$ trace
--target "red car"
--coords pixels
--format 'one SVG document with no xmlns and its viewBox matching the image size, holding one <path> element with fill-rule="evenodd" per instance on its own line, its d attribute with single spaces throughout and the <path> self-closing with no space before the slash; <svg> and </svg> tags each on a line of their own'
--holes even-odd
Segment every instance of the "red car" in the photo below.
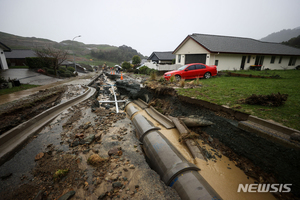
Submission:
<svg viewBox="0 0 300 200">
<path fill-rule="evenodd" d="M 203 78 L 207 79 L 213 76 L 216 76 L 217 74 L 217 67 L 214 65 L 208 66 L 204 64 L 200 63 L 190 63 L 192 64 L 188 64 L 181 67 L 177 70 L 172 71 L 164 73 L 164 78 L 168 81 L 173 74 L 177 80 L 184 79 L 190 79 Z"/>
</svg>

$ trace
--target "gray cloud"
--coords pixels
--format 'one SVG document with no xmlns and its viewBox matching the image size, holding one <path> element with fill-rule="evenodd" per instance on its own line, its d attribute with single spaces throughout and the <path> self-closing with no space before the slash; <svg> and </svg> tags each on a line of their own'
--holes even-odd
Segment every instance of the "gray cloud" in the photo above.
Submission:
<svg viewBox="0 0 300 200">
<path fill-rule="evenodd" d="M 148 56 L 154 51 L 173 51 L 188 34 L 197 33 L 223 35 L 254 38 L 259 39 L 273 32 L 300 26 L 299 22 L 300 16 L 298 10 L 300 6 L 300 1 L 296 0 L 254 0 L 250 1 L 236 0 L 214 0 L 212 1 L 204 0 L 127 0 L 33 0 L 0 0 L 0 12 L 2 16 L 0 19 L 0 31 L 27 37 L 36 37 L 45 38 L 59 42 L 63 40 L 71 39 L 79 34 L 83 36 L 75 40 L 89 44 L 108 44 L 118 46 L 125 44 Z"/>
</svg>

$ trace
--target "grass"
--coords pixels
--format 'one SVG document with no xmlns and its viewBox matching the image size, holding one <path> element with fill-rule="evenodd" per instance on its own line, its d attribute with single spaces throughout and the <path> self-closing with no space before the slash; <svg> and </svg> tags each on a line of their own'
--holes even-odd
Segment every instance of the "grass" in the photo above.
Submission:
<svg viewBox="0 0 300 200">
<path fill-rule="evenodd" d="M 28 89 L 36 87 L 38 87 L 38 85 L 32 85 L 26 84 L 22 84 L 21 86 L 4 89 L 1 89 L 0 92 L 0 96 L 3 95 L 12 93 Z"/>
<path fill-rule="evenodd" d="M 278 79 L 252 78 L 236 77 L 231 77 L 223 76 L 201 81 L 203 87 L 190 89 L 178 89 L 178 94 L 204 100 L 221 105 L 225 105 L 237 110 L 257 116 L 264 119 L 271 119 L 284 125 L 295 129 L 300 130 L 300 94 L 299 90 L 300 74 L 300 70 L 279 70 L 277 71 L 238 71 L 235 73 L 242 73 L 256 75 L 263 75 L 265 76 L 278 75 L 282 78 Z M 247 98 L 253 94 L 267 95 L 273 93 L 279 93 L 289 95 L 287 100 L 283 106 L 277 107 L 268 107 L 256 105 L 239 104 L 238 100 Z"/>
<path fill-rule="evenodd" d="M 100 60 L 96 59 L 90 55 L 85 55 L 84 57 L 88 59 L 92 59 L 92 62 L 91 60 L 87 61 L 79 61 L 79 63 L 90 64 L 88 65 L 102 66 L 105 62 L 109 67 L 113 67 L 118 64 L 116 63 L 104 60 Z"/>
</svg>

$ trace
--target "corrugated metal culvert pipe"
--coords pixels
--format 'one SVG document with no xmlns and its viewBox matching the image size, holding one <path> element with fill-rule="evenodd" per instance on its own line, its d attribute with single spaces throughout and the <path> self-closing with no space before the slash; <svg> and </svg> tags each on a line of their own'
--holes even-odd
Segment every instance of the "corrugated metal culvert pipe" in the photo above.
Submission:
<svg viewBox="0 0 300 200">
<path fill-rule="evenodd" d="M 167 185 L 175 189 L 181 198 L 182 199 L 214 200 L 221 199 L 219 195 L 215 191 L 205 180 L 198 172 L 199 168 L 195 165 L 187 161 L 175 147 L 166 139 L 164 135 L 159 132 L 160 128 L 156 127 L 141 114 L 136 112 L 140 111 L 134 107 L 134 103 L 129 103 L 126 107 L 126 111 L 130 117 L 133 123 L 137 130 L 137 136 L 143 144 L 143 149 L 149 161 L 150 166 L 159 174 L 163 182 Z"/>
</svg>

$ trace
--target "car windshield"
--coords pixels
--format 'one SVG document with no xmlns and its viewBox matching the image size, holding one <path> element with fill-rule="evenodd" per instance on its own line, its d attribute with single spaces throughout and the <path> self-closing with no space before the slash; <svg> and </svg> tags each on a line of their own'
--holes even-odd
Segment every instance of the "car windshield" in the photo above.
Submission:
<svg viewBox="0 0 300 200">
<path fill-rule="evenodd" d="M 181 67 L 177 70 L 180 71 L 184 70 L 187 66 L 188 65 L 186 65 L 185 65 Z"/>
</svg>

